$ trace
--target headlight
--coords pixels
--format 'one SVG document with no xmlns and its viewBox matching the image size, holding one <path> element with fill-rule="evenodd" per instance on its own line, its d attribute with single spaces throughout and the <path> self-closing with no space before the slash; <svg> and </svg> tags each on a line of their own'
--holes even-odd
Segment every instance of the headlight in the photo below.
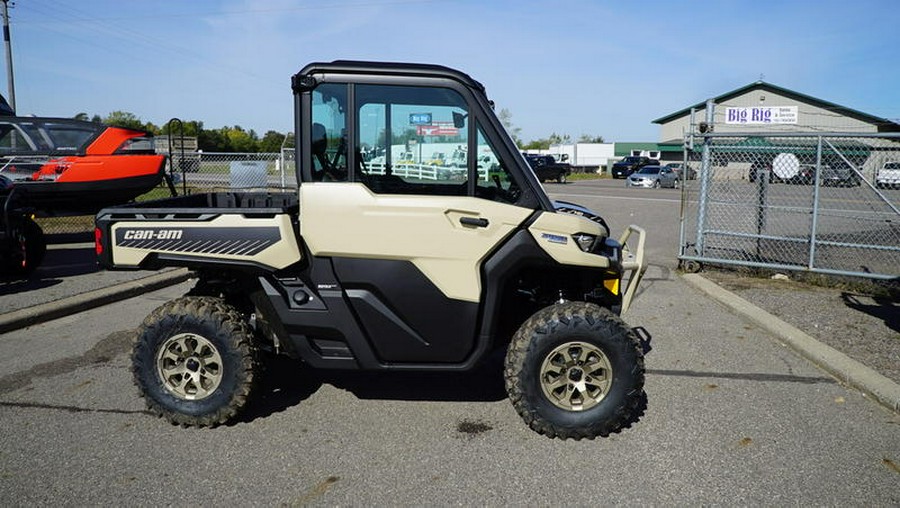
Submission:
<svg viewBox="0 0 900 508">
<path fill-rule="evenodd" d="M 574 235 L 573 234 L 573 238 L 581 250 L 585 252 L 592 252 L 593 247 L 597 239 L 595 235 L 584 233 L 578 233 Z"/>
</svg>

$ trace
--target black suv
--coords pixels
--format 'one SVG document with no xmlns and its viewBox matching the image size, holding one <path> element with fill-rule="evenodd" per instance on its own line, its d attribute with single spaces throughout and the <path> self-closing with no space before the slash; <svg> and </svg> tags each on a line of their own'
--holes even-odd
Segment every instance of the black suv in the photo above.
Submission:
<svg viewBox="0 0 900 508">
<path fill-rule="evenodd" d="M 643 167 L 649 165 L 658 165 L 660 161 L 643 156 L 629 156 L 624 158 L 620 161 L 615 163 L 612 167 L 611 173 L 613 178 L 626 178 L 639 170 Z"/>
</svg>

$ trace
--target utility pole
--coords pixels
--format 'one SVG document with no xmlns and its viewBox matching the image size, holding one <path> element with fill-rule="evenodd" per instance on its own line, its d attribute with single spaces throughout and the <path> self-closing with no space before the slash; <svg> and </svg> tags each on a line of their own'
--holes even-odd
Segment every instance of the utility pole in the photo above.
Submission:
<svg viewBox="0 0 900 508">
<path fill-rule="evenodd" d="M 14 112 L 16 111 L 15 90 L 13 68 L 12 53 L 9 22 L 8 7 L 9 0 L 0 0 L 3 4 L 3 36 L 5 45 L 5 49 L 7 69 L 8 91 L 8 101 L 10 106 Z"/>
</svg>

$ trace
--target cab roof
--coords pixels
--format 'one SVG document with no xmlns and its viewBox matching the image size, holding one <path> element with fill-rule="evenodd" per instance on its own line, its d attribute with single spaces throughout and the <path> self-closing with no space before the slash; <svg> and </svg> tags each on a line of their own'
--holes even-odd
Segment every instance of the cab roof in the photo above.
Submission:
<svg viewBox="0 0 900 508">
<path fill-rule="evenodd" d="M 482 93 L 486 92 L 484 86 L 466 73 L 444 66 L 431 64 L 340 60 L 329 62 L 315 62 L 307 65 L 292 77 L 292 87 L 295 92 L 305 90 L 308 86 L 303 79 L 315 74 L 330 73 L 336 74 L 381 75 L 445 78 L 457 81 Z"/>
</svg>

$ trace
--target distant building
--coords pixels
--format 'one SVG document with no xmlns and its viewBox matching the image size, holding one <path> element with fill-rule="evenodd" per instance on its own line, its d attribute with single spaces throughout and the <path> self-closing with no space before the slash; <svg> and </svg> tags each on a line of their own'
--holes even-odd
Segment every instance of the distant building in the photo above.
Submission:
<svg viewBox="0 0 900 508">
<path fill-rule="evenodd" d="M 660 143 L 645 142 L 615 142 L 615 156 L 619 158 L 629 156 L 645 156 L 654 159 L 661 160 L 662 154 Z M 681 153 L 681 147 L 678 148 L 679 156 Z"/>
<path fill-rule="evenodd" d="M 852 133 L 871 133 L 900 132 L 900 124 L 895 122 L 761 81 L 759 81 L 712 98 L 715 103 L 714 126 L 715 132 L 765 133 L 770 132 L 809 132 L 814 131 Z M 703 101 L 652 121 L 661 126 L 659 146 L 663 160 L 680 160 L 685 134 L 691 131 L 691 109 L 695 111 L 694 120 L 697 125 L 706 118 L 706 101 Z"/>
</svg>

